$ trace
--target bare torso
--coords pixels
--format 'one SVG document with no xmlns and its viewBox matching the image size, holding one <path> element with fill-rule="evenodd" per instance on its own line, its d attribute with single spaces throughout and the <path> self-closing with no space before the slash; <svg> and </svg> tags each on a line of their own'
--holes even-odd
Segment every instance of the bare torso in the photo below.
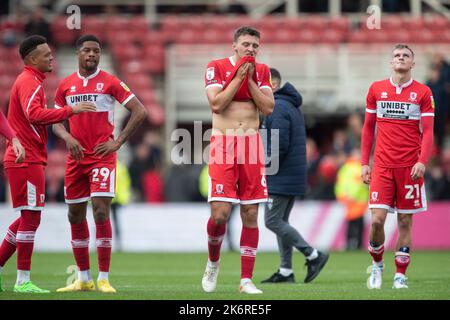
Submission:
<svg viewBox="0 0 450 320">
<path fill-rule="evenodd" d="M 232 101 L 223 112 L 219 114 L 213 113 L 212 120 L 213 134 L 242 135 L 249 132 L 247 131 L 257 131 L 259 127 L 259 112 L 256 106 L 252 100 L 246 101 Z"/>
</svg>

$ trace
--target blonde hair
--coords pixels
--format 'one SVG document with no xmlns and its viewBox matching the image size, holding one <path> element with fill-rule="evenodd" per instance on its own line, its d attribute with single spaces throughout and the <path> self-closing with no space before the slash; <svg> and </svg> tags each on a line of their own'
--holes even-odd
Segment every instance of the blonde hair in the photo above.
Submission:
<svg viewBox="0 0 450 320">
<path fill-rule="evenodd" d="M 415 55 L 413 51 L 408 45 L 404 44 L 398 44 L 396 45 L 395 45 L 392 51 L 392 52 L 398 49 L 408 49 L 412 54 L 413 59 Z"/>
</svg>

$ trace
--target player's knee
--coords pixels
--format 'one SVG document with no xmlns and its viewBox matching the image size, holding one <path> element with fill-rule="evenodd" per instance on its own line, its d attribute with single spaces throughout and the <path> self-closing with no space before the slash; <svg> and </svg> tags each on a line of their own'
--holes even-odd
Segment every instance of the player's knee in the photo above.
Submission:
<svg viewBox="0 0 450 320">
<path fill-rule="evenodd" d="M 106 222 L 107 219 L 108 221 L 109 215 L 109 214 L 107 210 L 104 210 L 98 209 L 94 211 L 94 219 L 96 223 L 102 223 Z"/>
<path fill-rule="evenodd" d="M 257 221 L 258 213 L 258 209 L 256 208 L 257 209 L 251 208 L 249 208 L 243 211 L 243 219 L 249 222 L 255 222 Z"/>
<path fill-rule="evenodd" d="M 69 210 L 68 215 L 68 219 L 71 224 L 78 224 L 82 222 L 83 222 L 84 218 L 85 218 L 84 215 L 78 213 L 77 211 Z"/>
<path fill-rule="evenodd" d="M 398 220 L 398 228 L 404 230 L 410 230 L 412 226 L 412 221 L 408 218 L 400 217 Z"/>
<path fill-rule="evenodd" d="M 372 229 L 376 230 L 377 231 L 382 230 L 384 227 L 384 221 L 383 219 L 375 218 L 373 219 L 372 220 Z"/>
<path fill-rule="evenodd" d="M 226 213 L 222 212 L 218 212 L 220 213 L 213 214 L 212 217 L 213 222 L 217 225 L 221 225 L 226 224 L 227 220 L 227 217 Z"/>
</svg>

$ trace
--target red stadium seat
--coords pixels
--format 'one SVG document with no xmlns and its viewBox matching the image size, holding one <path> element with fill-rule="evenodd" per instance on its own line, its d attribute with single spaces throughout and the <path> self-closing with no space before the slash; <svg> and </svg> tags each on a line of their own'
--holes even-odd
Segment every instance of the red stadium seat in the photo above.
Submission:
<svg viewBox="0 0 450 320">
<path fill-rule="evenodd" d="M 132 74 L 123 74 L 123 78 L 126 82 L 129 87 L 134 91 L 139 92 L 147 90 L 153 90 L 154 86 L 153 82 L 150 76 L 143 72 L 142 73 Z"/>
<path fill-rule="evenodd" d="M 105 34 L 106 19 L 97 15 L 86 15 L 88 16 L 83 16 L 81 20 L 82 34 L 92 34 L 96 36 L 101 42 L 103 42 L 107 41 L 106 32 Z"/>
<path fill-rule="evenodd" d="M 450 29 L 445 29 L 447 30 L 440 30 L 442 31 L 438 33 L 438 36 L 436 42 L 445 43 L 450 43 Z"/>
<path fill-rule="evenodd" d="M 164 46 L 166 41 L 161 32 L 157 31 L 148 31 L 146 35 L 142 38 L 142 43 L 144 47 L 149 45 L 153 45 Z"/>
<path fill-rule="evenodd" d="M 298 18 L 286 18 L 281 21 L 281 25 L 279 25 L 279 28 L 282 29 L 288 29 L 294 31 L 298 31 L 302 30 L 302 29 L 305 24 L 303 20 Z"/>
<path fill-rule="evenodd" d="M 366 41 L 370 43 L 386 43 L 391 41 L 390 33 L 386 32 L 386 31 L 381 29 L 379 30 L 374 29 L 374 30 L 365 29 L 363 32 L 366 33 Z"/>
<path fill-rule="evenodd" d="M 188 44 L 193 44 L 198 43 L 198 33 L 195 31 L 190 29 L 186 29 L 178 32 L 175 38 L 175 42 L 177 43 Z"/>
<path fill-rule="evenodd" d="M 227 32 L 220 29 L 215 29 L 209 28 L 211 29 L 206 29 L 202 34 L 202 43 L 210 44 L 219 43 L 229 43 L 231 40 L 228 36 Z"/>
<path fill-rule="evenodd" d="M 316 30 L 306 29 L 305 29 L 297 32 L 298 42 L 301 43 L 315 43 L 320 42 L 320 35 L 321 33 Z"/>
<path fill-rule="evenodd" d="M 147 106 L 150 105 L 157 103 L 157 98 L 154 90 L 150 90 L 146 89 L 148 90 L 143 90 L 137 91 L 139 90 L 134 90 L 135 93 L 139 99 L 143 104 Z"/>
<path fill-rule="evenodd" d="M 433 31 L 440 31 L 445 30 L 450 28 L 450 24 L 449 20 L 445 17 L 439 15 L 438 17 L 437 15 L 423 21 L 425 22 L 426 27 Z"/>
<path fill-rule="evenodd" d="M 320 31 L 326 29 L 328 25 L 328 18 L 320 15 L 310 15 L 305 18 L 305 23 L 304 27 L 314 31 Z"/>
<path fill-rule="evenodd" d="M 279 29 L 268 30 L 264 30 L 261 35 L 262 39 L 261 40 L 265 43 L 295 43 L 299 41 L 299 31 L 297 30 L 286 29 L 282 28 L 277 28 Z"/>
<path fill-rule="evenodd" d="M 393 43 L 408 43 L 415 40 L 412 35 L 410 31 L 410 30 L 401 28 L 403 29 L 393 30 L 387 33 L 389 36 L 389 41 Z"/>
<path fill-rule="evenodd" d="M 150 120 L 150 121 L 153 125 L 158 127 L 165 123 L 165 114 L 163 109 L 159 104 L 155 103 L 150 105 L 146 105 L 146 108 L 148 112 L 148 116 Z"/>
<path fill-rule="evenodd" d="M 122 16 L 114 15 L 116 16 L 110 16 L 106 17 L 105 28 L 109 31 L 121 31 L 130 33 L 129 32 L 129 25 L 130 19 L 126 17 Z"/>
<path fill-rule="evenodd" d="M 439 42 L 438 35 L 428 29 L 423 28 L 421 29 L 417 29 L 410 32 L 411 36 L 412 37 L 411 42 L 422 43 L 430 43 Z"/>
<path fill-rule="evenodd" d="M 164 47 L 157 45 L 149 45 L 144 48 L 144 56 L 149 58 L 146 58 L 143 64 L 144 71 L 149 72 L 153 74 L 159 74 L 163 72 L 165 68 L 165 52 Z"/>
<path fill-rule="evenodd" d="M 115 56 L 121 61 L 124 61 L 136 59 L 140 59 L 142 56 L 142 51 L 132 44 L 127 44 L 129 45 L 120 46 L 116 46 L 112 47 L 114 51 Z"/>
<path fill-rule="evenodd" d="M 346 38 L 347 34 L 347 32 L 342 30 L 336 29 L 330 29 L 322 30 L 320 38 L 322 42 L 330 44 L 336 44 L 341 42 Z"/>
<path fill-rule="evenodd" d="M 403 28 L 405 28 L 411 31 L 418 31 L 424 29 L 426 26 L 425 21 L 423 17 L 414 17 L 416 18 L 411 18 L 403 19 Z"/>
<path fill-rule="evenodd" d="M 397 30 L 403 28 L 404 21 L 402 17 L 398 15 L 383 15 L 382 19 L 381 20 L 381 30 L 385 31 Z"/>
<path fill-rule="evenodd" d="M 50 27 L 54 41 L 57 45 L 74 45 L 75 41 L 79 37 L 80 31 L 76 29 L 71 30 L 67 28 L 66 22 L 68 21 L 66 16 L 55 17 L 50 26 Z"/>
<path fill-rule="evenodd" d="M 338 30 L 347 32 L 350 28 L 350 22 L 348 17 L 337 17 L 335 18 L 331 18 L 328 23 L 328 28 L 330 28 L 334 30 Z"/>
</svg>

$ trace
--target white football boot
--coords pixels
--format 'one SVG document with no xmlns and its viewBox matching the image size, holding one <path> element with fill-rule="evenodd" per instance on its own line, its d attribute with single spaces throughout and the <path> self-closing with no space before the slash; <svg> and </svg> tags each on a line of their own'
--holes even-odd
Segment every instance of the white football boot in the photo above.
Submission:
<svg viewBox="0 0 450 320">
<path fill-rule="evenodd" d="M 242 282 L 239 289 L 240 293 L 253 294 L 260 294 L 264 293 L 260 290 L 256 288 L 252 281 L 247 281 L 243 283 Z"/>
<path fill-rule="evenodd" d="M 212 262 L 208 259 L 205 271 L 202 280 L 202 286 L 204 291 L 209 293 L 214 292 L 216 288 L 218 275 L 219 271 L 219 265 L 220 267 L 219 261 L 215 262 Z"/>
<path fill-rule="evenodd" d="M 368 267 L 367 273 L 370 273 L 370 277 L 367 280 L 367 287 L 370 289 L 381 289 L 382 281 L 382 275 L 384 266 L 383 265 L 379 266 L 375 264 L 372 264 L 374 265 Z"/>
<path fill-rule="evenodd" d="M 394 278 L 393 287 L 391 288 L 396 289 L 407 289 L 408 287 L 407 282 L 407 278 L 404 274 L 398 273 L 396 273 Z"/>
</svg>

